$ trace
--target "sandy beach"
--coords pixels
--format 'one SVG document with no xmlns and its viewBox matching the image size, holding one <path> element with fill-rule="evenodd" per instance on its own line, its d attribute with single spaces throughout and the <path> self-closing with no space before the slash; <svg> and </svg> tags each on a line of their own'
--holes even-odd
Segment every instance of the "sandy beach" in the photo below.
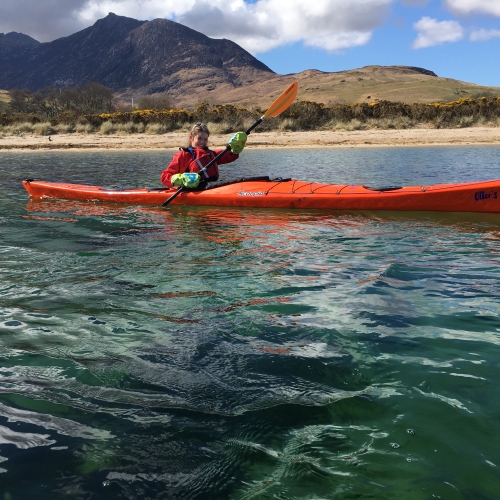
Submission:
<svg viewBox="0 0 500 500">
<path fill-rule="evenodd" d="M 500 128 L 488 127 L 474 127 L 458 129 L 431 129 L 425 128 L 394 130 L 330 131 L 284 132 L 274 131 L 250 134 L 246 147 L 261 148 L 374 147 L 437 146 L 460 145 L 485 145 L 500 144 Z M 186 144 L 187 135 L 184 131 L 160 135 L 138 134 L 111 135 L 91 134 L 61 134 L 50 136 L 23 134 L 12 136 L 0 136 L 0 152 L 5 151 L 74 150 L 154 150 L 175 149 Z M 223 147 L 231 134 L 225 135 L 212 135 L 209 142 L 212 147 Z"/>
</svg>

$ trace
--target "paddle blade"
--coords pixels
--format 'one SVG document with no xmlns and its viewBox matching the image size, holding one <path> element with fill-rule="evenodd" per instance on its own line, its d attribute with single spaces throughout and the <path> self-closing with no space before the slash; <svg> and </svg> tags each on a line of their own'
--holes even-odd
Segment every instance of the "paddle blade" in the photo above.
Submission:
<svg viewBox="0 0 500 500">
<path fill-rule="evenodd" d="M 262 117 L 265 118 L 273 117 L 277 116 L 287 109 L 291 105 L 295 99 L 297 95 L 298 89 L 298 82 L 293 82 L 273 103 Z"/>
</svg>

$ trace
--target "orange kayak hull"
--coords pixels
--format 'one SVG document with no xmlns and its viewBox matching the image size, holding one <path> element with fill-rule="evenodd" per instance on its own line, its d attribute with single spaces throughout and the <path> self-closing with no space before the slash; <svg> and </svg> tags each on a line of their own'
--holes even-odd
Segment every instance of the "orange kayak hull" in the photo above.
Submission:
<svg viewBox="0 0 500 500">
<path fill-rule="evenodd" d="M 392 187 L 371 188 L 362 185 L 324 184 L 292 180 L 254 180 L 250 179 L 213 187 L 200 191 L 184 191 L 172 201 L 171 205 L 186 205 L 265 208 L 299 209 L 362 210 L 428 211 L 500 213 L 500 180 L 451 184 L 439 184 L 426 186 Z M 121 188 L 50 182 L 28 179 L 23 184 L 29 195 L 35 198 L 49 198 L 161 206 L 176 190 L 167 188 Z"/>
</svg>

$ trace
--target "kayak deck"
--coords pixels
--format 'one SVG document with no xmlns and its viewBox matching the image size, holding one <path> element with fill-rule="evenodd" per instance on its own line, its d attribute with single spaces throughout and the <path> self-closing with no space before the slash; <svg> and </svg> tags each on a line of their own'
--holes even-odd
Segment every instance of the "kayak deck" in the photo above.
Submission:
<svg viewBox="0 0 500 500">
<path fill-rule="evenodd" d="M 189 205 L 268 208 L 303 209 L 366 210 L 439 211 L 500 213 L 500 180 L 451 184 L 439 184 L 427 186 L 406 186 L 369 187 L 361 185 L 329 184 L 314 183 L 289 179 L 270 179 L 266 177 L 258 177 L 216 184 L 200 191 L 184 191 L 171 202 L 172 205 Z M 161 206 L 176 190 L 171 188 L 126 188 L 50 182 L 26 179 L 23 184 L 28 193 L 34 198 L 51 198 Z"/>
</svg>

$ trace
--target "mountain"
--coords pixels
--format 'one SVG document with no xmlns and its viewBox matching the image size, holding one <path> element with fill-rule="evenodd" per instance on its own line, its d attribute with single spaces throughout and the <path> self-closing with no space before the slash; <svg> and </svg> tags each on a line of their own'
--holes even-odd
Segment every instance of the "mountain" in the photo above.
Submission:
<svg viewBox="0 0 500 500">
<path fill-rule="evenodd" d="M 24 35 L 14 33 L 0 34 L 0 88 L 27 88 L 33 91 L 47 87 L 71 87 L 91 81 L 96 81 L 120 93 L 142 95 L 161 92 L 177 93 L 181 88 L 183 92 L 204 90 L 208 92 L 216 87 L 229 89 L 252 83 L 257 79 L 273 77 L 274 72 L 232 41 L 213 39 L 173 21 L 158 19 L 151 21 L 140 21 L 111 13 L 90 27 L 69 36 L 46 43 L 40 43 Z"/>
<path fill-rule="evenodd" d="M 451 101 L 461 97 L 477 97 L 481 95 L 500 95 L 500 87 L 485 87 L 438 76 L 431 70 L 410 66 L 373 66 L 337 72 L 324 72 L 312 69 L 296 74 L 278 75 L 234 42 L 223 39 L 213 39 L 178 23 L 163 19 L 140 21 L 111 13 L 93 25 L 72 35 L 46 43 L 41 43 L 26 35 L 14 32 L 0 35 L 0 89 L 27 88 L 34 91 L 46 87 L 71 87 L 94 80 L 114 90 L 120 99 L 128 103 L 144 95 L 167 92 L 176 107 L 194 107 L 200 102 L 237 104 L 249 107 L 258 106 L 264 108 L 294 80 L 299 82 L 299 99 L 326 103 L 343 102 L 349 103 L 382 100 L 413 102 Z"/>
<path fill-rule="evenodd" d="M 220 92 L 216 89 L 211 93 L 213 101 L 237 104 L 245 106 L 259 106 L 265 109 L 292 81 L 298 81 L 299 85 L 298 99 L 319 102 L 329 105 L 337 103 L 354 103 L 371 102 L 379 100 L 397 101 L 409 103 L 420 102 L 424 103 L 453 101 L 463 97 L 500 96 L 500 87 L 487 87 L 438 76 L 433 72 L 427 69 L 409 66 L 383 66 L 373 65 L 361 68 L 336 72 L 324 72 L 316 70 L 307 70 L 296 74 L 280 75 L 264 80 L 259 80 L 248 86 L 230 89 Z"/>
<path fill-rule="evenodd" d="M 9 54 L 15 56 L 19 53 L 17 51 L 38 46 L 41 43 L 26 35 L 19 33 L 15 32 L 11 32 L 7 34 L 0 33 L 0 50 L 3 50 L 3 55 L 8 56 Z"/>
</svg>

